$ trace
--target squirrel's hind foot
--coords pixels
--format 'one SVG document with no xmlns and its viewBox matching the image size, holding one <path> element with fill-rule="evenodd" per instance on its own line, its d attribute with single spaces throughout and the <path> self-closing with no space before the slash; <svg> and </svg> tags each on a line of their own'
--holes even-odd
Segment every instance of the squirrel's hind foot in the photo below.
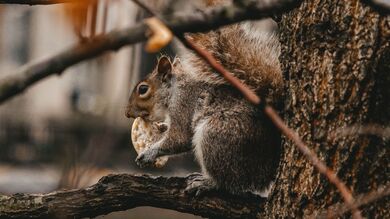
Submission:
<svg viewBox="0 0 390 219">
<path fill-rule="evenodd" d="M 190 175 L 189 174 L 187 182 L 187 186 L 184 192 L 189 195 L 198 198 L 206 195 L 206 194 L 217 190 L 216 184 L 213 181 L 213 180 L 199 173 L 194 173 Z"/>
</svg>

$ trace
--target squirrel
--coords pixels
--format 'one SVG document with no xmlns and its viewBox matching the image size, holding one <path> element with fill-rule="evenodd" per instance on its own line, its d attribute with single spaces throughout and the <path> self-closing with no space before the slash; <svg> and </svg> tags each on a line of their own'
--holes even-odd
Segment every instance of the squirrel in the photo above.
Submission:
<svg viewBox="0 0 390 219">
<path fill-rule="evenodd" d="M 189 51 L 185 52 L 172 60 L 166 56 L 160 57 L 155 70 L 143 80 L 137 84 L 130 96 L 126 112 L 127 117 L 141 117 L 148 121 L 163 121 L 167 123 L 168 127 L 162 138 L 153 144 L 136 158 L 136 163 L 142 167 L 153 164 L 158 157 L 177 154 L 193 150 L 202 170 L 202 174 L 192 180 L 185 191 L 198 195 L 211 190 L 223 190 L 233 194 L 242 194 L 248 192 L 262 192 L 268 188 L 275 174 L 279 162 L 280 150 L 280 134 L 269 119 L 264 114 L 261 108 L 252 104 L 243 97 L 239 91 L 234 88 L 197 56 Z M 252 28 L 251 23 L 241 23 L 228 26 L 215 31 L 186 35 L 198 46 L 210 52 L 222 65 L 265 100 L 275 106 L 279 106 L 282 101 L 283 78 L 279 62 L 280 45 L 276 37 L 271 34 L 255 32 Z"/>
</svg>

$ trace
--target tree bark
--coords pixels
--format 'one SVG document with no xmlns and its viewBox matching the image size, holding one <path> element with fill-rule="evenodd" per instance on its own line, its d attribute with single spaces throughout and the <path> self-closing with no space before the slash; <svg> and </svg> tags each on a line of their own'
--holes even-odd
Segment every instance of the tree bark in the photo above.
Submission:
<svg viewBox="0 0 390 219">
<path fill-rule="evenodd" d="M 389 16 L 381 16 L 370 8 L 361 4 L 358 0 L 343 1 L 321 0 L 311 1 L 307 0 L 302 3 L 300 7 L 283 16 L 279 24 L 282 47 L 281 59 L 286 81 L 286 101 L 284 117 L 289 126 L 297 131 L 303 139 L 329 167 L 333 169 L 352 191 L 355 195 L 368 192 L 388 183 L 390 178 L 389 159 L 389 142 L 379 136 L 352 135 L 331 137 L 331 133 L 338 129 L 355 125 L 379 124 L 384 127 L 389 125 L 390 116 L 390 51 L 389 47 L 390 35 L 390 25 Z M 284 149 L 274 190 L 266 206 L 265 216 L 270 218 L 281 217 L 305 217 L 314 216 L 331 205 L 342 201 L 338 191 L 310 164 L 296 148 L 291 141 L 285 140 L 283 144 Z M 363 208 L 363 215 L 372 218 L 390 218 L 390 199 L 386 198 Z"/>
<path fill-rule="evenodd" d="M 141 206 L 150 206 L 170 209 L 206 217 L 219 218 L 253 218 L 262 211 L 265 201 L 257 196 L 240 197 L 218 193 L 208 195 L 208 196 L 196 198 L 188 196 L 183 192 L 189 182 L 196 174 L 188 176 L 184 178 L 174 177 L 151 177 L 146 175 L 136 176 L 124 174 L 104 176 L 96 185 L 84 189 L 61 191 L 40 195 L 17 194 L 10 196 L 0 196 L 0 219 L 13 218 L 73 218 L 94 217 L 100 215 L 107 214 L 111 212 L 125 210 Z"/>
</svg>

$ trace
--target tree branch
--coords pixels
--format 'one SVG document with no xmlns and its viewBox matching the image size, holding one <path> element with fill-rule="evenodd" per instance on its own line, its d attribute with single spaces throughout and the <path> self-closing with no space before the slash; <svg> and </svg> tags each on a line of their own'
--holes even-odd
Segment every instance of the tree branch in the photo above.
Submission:
<svg viewBox="0 0 390 219">
<path fill-rule="evenodd" d="M 0 219 L 11 218 L 59 218 L 63 217 L 70 218 L 92 217 L 105 214 L 116 211 L 120 211 L 142 206 L 149 206 L 165 208 L 207 217 L 236 218 L 255 218 L 257 214 L 262 211 L 266 200 L 252 194 L 247 197 L 236 197 L 229 195 L 218 193 L 211 194 L 202 198 L 192 198 L 187 196 L 184 191 L 188 183 L 196 174 L 190 175 L 184 178 L 176 177 L 159 177 L 155 178 L 146 175 L 138 176 L 123 174 L 105 176 L 96 184 L 90 187 L 83 189 L 65 191 L 61 191 L 45 194 L 28 195 L 26 194 L 17 194 L 10 196 L 0 196 Z"/>
<path fill-rule="evenodd" d="M 0 80 L 0 103 L 20 93 L 36 82 L 51 75 L 56 73 L 60 74 L 68 67 L 101 54 L 106 51 L 119 49 L 125 45 L 136 43 L 146 39 L 145 33 L 147 29 L 146 24 L 142 23 L 133 27 L 118 31 L 114 31 L 104 35 L 102 35 L 88 39 L 83 42 L 61 52 L 46 60 L 26 65 L 19 70 Z"/>
<path fill-rule="evenodd" d="M 126 45 L 134 44 L 138 42 L 145 41 L 148 29 L 146 23 L 141 23 L 132 27 L 102 35 L 90 38 L 46 60 L 33 64 L 28 65 L 4 78 L 0 80 L 0 103 L 20 93 L 36 82 L 46 77 L 56 73 L 60 73 L 70 66 L 99 55 L 110 50 L 116 50 Z M 217 28 L 221 26 L 251 19 L 259 19 L 264 18 L 276 13 L 281 13 L 289 10 L 297 5 L 301 1 L 288 0 L 283 1 L 271 1 L 275 4 L 261 4 L 251 1 L 242 1 L 250 3 L 238 5 L 230 5 L 217 8 L 213 8 L 204 12 L 198 10 L 183 16 L 179 15 L 164 19 L 166 25 L 177 35 L 187 32 L 195 32 L 206 31 Z"/>
</svg>

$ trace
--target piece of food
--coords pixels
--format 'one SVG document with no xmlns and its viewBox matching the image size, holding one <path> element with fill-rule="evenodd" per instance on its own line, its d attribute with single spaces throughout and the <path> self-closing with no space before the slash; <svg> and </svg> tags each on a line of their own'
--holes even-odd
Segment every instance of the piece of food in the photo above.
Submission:
<svg viewBox="0 0 390 219">
<path fill-rule="evenodd" d="M 149 122 L 144 120 L 140 117 L 137 117 L 134 121 L 131 132 L 131 137 L 133 145 L 135 149 L 138 154 L 142 152 L 156 142 L 162 138 L 163 134 L 168 128 L 166 124 L 161 122 Z M 160 168 L 164 166 L 168 160 L 168 156 L 163 156 L 165 157 L 160 157 L 156 159 L 154 166 Z"/>
</svg>

